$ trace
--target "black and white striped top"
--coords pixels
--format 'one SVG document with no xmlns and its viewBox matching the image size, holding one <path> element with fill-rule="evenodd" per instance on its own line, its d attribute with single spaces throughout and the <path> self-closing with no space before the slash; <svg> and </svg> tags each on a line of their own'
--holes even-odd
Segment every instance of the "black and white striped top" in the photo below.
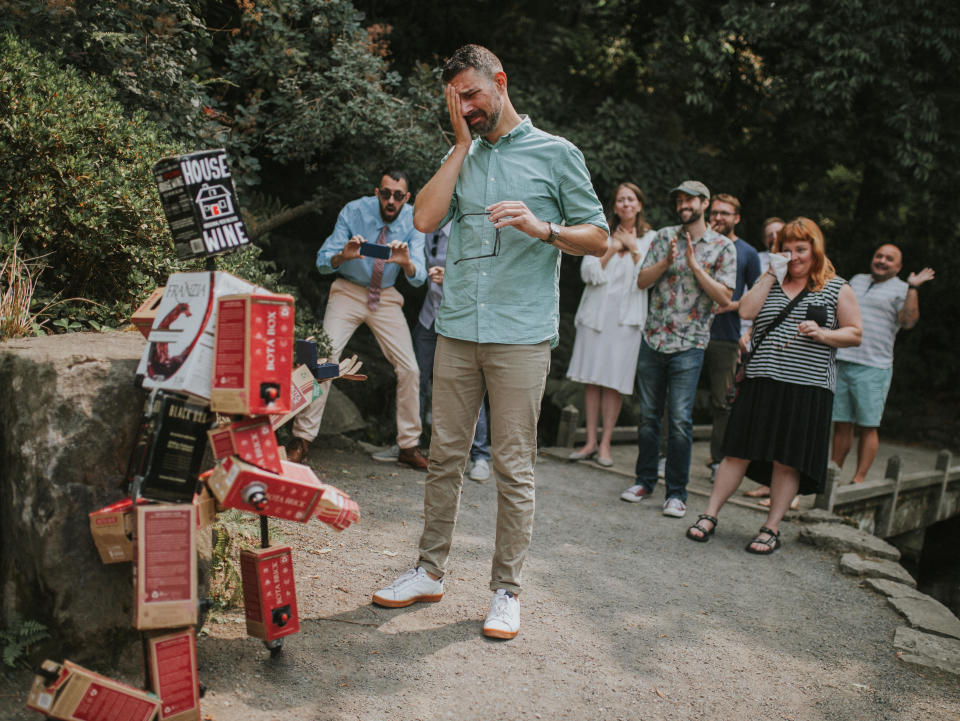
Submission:
<svg viewBox="0 0 960 721">
<path fill-rule="evenodd" d="M 832 330 L 837 327 L 837 308 L 839 291 L 847 281 L 835 276 L 819 291 L 811 291 L 793 308 L 788 316 L 764 338 L 747 366 L 746 374 L 748 378 L 763 377 L 786 383 L 815 386 L 834 392 L 836 379 L 835 348 L 815 341 L 798 333 L 798 325 L 808 317 L 808 307 L 819 306 L 826 310 L 826 323 L 821 325 Z M 775 283 L 754 323 L 754 335 L 763 332 L 791 300 L 783 291 L 779 283 Z"/>
</svg>

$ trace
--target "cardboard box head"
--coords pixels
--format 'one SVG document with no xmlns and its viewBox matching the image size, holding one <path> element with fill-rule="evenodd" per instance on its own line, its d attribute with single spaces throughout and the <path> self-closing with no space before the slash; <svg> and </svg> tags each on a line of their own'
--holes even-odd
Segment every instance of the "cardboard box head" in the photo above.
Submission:
<svg viewBox="0 0 960 721">
<path fill-rule="evenodd" d="M 273 413 L 287 413 L 290 409 L 290 372 L 293 354 L 294 300 L 292 296 L 263 293 L 224 296 L 218 300 L 213 379 L 210 401 L 212 410 L 224 413 L 250 415 Z"/>
<path fill-rule="evenodd" d="M 147 632 L 144 637 L 144 650 L 147 685 L 161 700 L 158 721 L 200 721 L 200 714 L 196 640 L 194 627 L 180 629 Z"/>
<path fill-rule="evenodd" d="M 221 425 L 209 431 L 208 435 L 214 457 L 219 460 L 233 455 L 246 462 L 278 474 L 282 473 L 279 446 L 268 416 L 259 416 Z"/>
<path fill-rule="evenodd" d="M 225 151 L 223 148 L 196 152 L 162 159 L 154 165 L 153 170 L 161 201 L 173 239 L 177 258 L 204 257 L 238 249 L 250 243 L 240 212 Z"/>
<path fill-rule="evenodd" d="M 49 718 L 70 721 L 153 721 L 160 709 L 160 701 L 155 695 L 97 674 L 69 661 L 60 664 L 47 660 L 41 666 L 40 673 L 35 678 L 26 702 L 27 708 L 43 713 Z"/>
<path fill-rule="evenodd" d="M 251 283 L 221 271 L 175 273 L 169 276 L 143 355 L 137 369 L 137 375 L 142 377 L 144 389 L 156 388 L 189 394 L 209 401 L 212 377 L 214 338 L 216 324 L 216 300 L 226 295 L 256 292 L 261 290 Z"/>
<path fill-rule="evenodd" d="M 193 505 L 189 504 L 159 504 L 138 506 L 135 533 L 137 552 L 134 568 L 134 613 L 133 626 L 139 630 L 182 627 L 196 624 L 198 613 L 196 535 L 196 511 Z"/>
<path fill-rule="evenodd" d="M 220 461 L 207 481 L 208 486 L 222 507 L 235 508 L 262 515 L 306 523 L 313 515 L 323 490 L 323 486 L 309 467 L 287 461 L 281 461 L 283 474 L 276 474 L 233 457 Z"/>
</svg>

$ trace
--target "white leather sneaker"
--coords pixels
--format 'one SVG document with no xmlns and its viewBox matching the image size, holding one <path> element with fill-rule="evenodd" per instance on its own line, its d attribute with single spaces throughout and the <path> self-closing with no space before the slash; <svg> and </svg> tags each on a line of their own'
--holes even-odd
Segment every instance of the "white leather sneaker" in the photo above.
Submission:
<svg viewBox="0 0 960 721">
<path fill-rule="evenodd" d="M 488 480 L 491 474 L 489 463 L 486 459 L 480 458 L 473 462 L 469 474 L 469 478 L 477 482 L 482 482 Z"/>
<path fill-rule="evenodd" d="M 392 608 L 405 607 L 417 602 L 439 602 L 443 595 L 443 579 L 432 580 L 420 566 L 406 572 L 387 587 L 376 592 L 372 597 L 372 601 L 378 605 Z"/>
<path fill-rule="evenodd" d="M 493 596 L 489 613 L 485 620 L 482 630 L 483 635 L 494 638 L 503 639 L 512 639 L 518 634 L 520 625 L 520 606 L 518 598 L 503 589 L 498 589 Z"/>
</svg>

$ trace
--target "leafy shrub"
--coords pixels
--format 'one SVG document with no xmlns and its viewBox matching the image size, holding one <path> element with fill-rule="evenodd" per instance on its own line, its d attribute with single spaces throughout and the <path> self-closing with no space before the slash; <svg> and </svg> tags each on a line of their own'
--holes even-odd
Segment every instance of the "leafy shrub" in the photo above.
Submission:
<svg viewBox="0 0 960 721">
<path fill-rule="evenodd" d="M 11 35 L 1 35 L 0 48 L 0 158 L 0 227 L 19 227 L 24 256 L 42 256 L 48 268 L 40 280 L 36 293 L 38 302 L 45 303 L 60 295 L 86 297 L 103 305 L 65 307 L 65 315 L 81 312 L 97 323 L 113 324 L 125 318 L 142 292 L 178 268 L 150 169 L 155 160 L 182 150 L 140 112 L 127 112 L 114 98 L 114 92 L 101 77 L 82 77 L 76 70 L 58 65 L 57 58 L 41 54 Z"/>
<path fill-rule="evenodd" d="M 23 619 L 14 613 L 5 629 L 0 629 L 0 645 L 4 664 L 10 668 L 19 665 L 29 669 L 28 657 L 30 652 L 30 647 L 50 637 L 46 626 L 36 621 L 28 619 Z"/>
</svg>

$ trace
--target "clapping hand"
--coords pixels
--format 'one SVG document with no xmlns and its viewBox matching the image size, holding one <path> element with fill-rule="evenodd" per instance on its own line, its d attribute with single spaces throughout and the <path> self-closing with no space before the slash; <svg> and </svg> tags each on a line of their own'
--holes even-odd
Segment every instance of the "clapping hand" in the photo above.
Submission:
<svg viewBox="0 0 960 721">
<path fill-rule="evenodd" d="M 443 266 L 432 266 L 428 271 L 428 276 L 431 281 L 439 286 L 442 286 L 445 269 Z"/>
<path fill-rule="evenodd" d="M 693 246 L 689 232 L 685 232 L 685 236 L 687 244 L 686 245 L 685 255 L 688 266 L 692 271 L 699 269 L 700 265 L 696 258 Z"/>
</svg>

